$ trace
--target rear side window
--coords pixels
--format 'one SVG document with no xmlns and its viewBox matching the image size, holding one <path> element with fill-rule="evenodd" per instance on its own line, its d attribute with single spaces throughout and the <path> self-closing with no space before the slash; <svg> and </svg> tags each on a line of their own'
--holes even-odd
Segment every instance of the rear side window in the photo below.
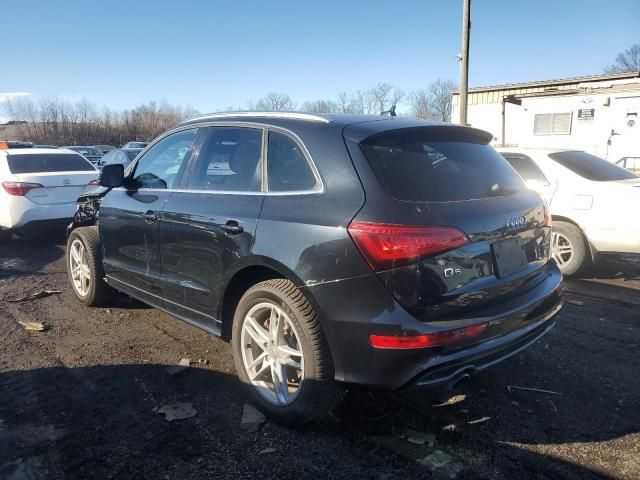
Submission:
<svg viewBox="0 0 640 480">
<path fill-rule="evenodd" d="M 544 185 L 549 185 L 549 182 L 540 169 L 530 157 L 524 155 L 504 153 L 503 155 L 506 160 L 520 175 L 525 181 L 533 180 L 541 183 Z"/>
<path fill-rule="evenodd" d="M 612 181 L 632 179 L 638 178 L 632 173 L 603 159 L 582 151 L 567 151 L 552 153 L 547 155 L 552 159 L 561 165 L 586 179 L 593 181 Z"/>
<path fill-rule="evenodd" d="M 194 190 L 204 190 L 246 192 L 261 192 L 262 176 L 262 130 L 253 128 L 219 127 L 209 127 L 198 157 L 197 163 L 189 182 L 188 188 Z"/>
<path fill-rule="evenodd" d="M 486 138 L 464 129 L 448 128 L 412 128 L 396 130 L 375 135 L 361 142 L 361 148 L 382 186 L 394 198 L 405 201 L 428 202 L 460 201 L 485 198 L 504 195 L 525 189 L 522 179 L 509 165 L 504 158 L 486 143 Z"/>
<path fill-rule="evenodd" d="M 316 184 L 316 179 L 305 156 L 297 142 L 287 135 L 277 132 L 269 132 L 268 141 L 267 168 L 269 191 L 280 192 L 313 190 Z"/>
<path fill-rule="evenodd" d="M 86 160 L 82 156 L 75 154 L 55 154 L 8 155 L 8 163 L 11 173 L 16 174 L 54 172 L 79 171 L 95 171 L 95 168 Z"/>
</svg>

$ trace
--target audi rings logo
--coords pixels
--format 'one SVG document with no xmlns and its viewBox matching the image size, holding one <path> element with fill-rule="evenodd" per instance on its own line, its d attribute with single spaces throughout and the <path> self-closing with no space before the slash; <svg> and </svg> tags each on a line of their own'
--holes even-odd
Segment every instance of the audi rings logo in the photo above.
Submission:
<svg viewBox="0 0 640 480">
<path fill-rule="evenodd" d="M 526 226 L 526 218 L 523 216 L 515 216 L 509 218 L 506 223 L 506 226 L 508 230 L 516 230 L 522 228 Z"/>
</svg>

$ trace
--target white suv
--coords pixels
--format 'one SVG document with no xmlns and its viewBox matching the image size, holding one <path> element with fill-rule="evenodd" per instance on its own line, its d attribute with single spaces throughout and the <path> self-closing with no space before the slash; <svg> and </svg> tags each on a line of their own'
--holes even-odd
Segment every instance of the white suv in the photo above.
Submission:
<svg viewBox="0 0 640 480">
<path fill-rule="evenodd" d="M 77 198 L 87 190 L 92 183 L 97 183 L 98 172 L 94 166 L 80 154 L 71 150 L 30 148 L 0 149 L 0 237 L 5 236 L 12 231 L 23 232 L 36 231 L 43 226 L 65 225 L 73 217 Z"/>
<path fill-rule="evenodd" d="M 565 276 L 574 274 L 589 261 L 595 261 L 600 253 L 640 253 L 640 178 L 631 172 L 583 151 L 551 149 L 498 148 L 498 150 L 523 178 L 530 189 L 537 191 L 549 204 L 553 222 L 552 244 L 553 256 Z"/>
</svg>

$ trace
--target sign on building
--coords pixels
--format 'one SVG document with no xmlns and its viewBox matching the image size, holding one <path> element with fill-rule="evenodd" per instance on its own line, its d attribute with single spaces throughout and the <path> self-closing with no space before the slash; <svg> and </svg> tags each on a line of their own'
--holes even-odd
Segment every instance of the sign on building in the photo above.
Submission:
<svg viewBox="0 0 640 480">
<path fill-rule="evenodd" d="M 578 112 L 578 120 L 593 120 L 595 115 L 595 109 L 591 108 L 593 109 L 579 109 Z"/>
</svg>

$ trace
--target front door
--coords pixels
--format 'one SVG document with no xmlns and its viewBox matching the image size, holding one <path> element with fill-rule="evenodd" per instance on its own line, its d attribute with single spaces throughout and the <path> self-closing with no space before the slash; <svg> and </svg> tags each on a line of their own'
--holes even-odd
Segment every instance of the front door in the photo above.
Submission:
<svg viewBox="0 0 640 480">
<path fill-rule="evenodd" d="M 176 187 L 182 176 L 192 149 L 197 129 L 187 129 L 167 136 L 156 143 L 142 156 L 128 172 L 124 187 L 114 189 L 105 196 L 100 207 L 99 220 L 105 270 L 109 281 L 116 287 L 152 304 L 161 305 L 161 293 L 159 282 L 161 268 L 159 250 L 159 218 L 172 189 Z"/>
<path fill-rule="evenodd" d="M 242 258 L 251 254 L 256 227 L 264 196 L 262 192 L 262 129 L 243 127 L 208 127 L 205 133 L 186 188 L 170 196 L 161 215 L 160 242 L 164 307 L 175 315 L 216 333 L 220 331 L 220 319 L 217 311 L 230 270 L 243 262 Z"/>
</svg>

